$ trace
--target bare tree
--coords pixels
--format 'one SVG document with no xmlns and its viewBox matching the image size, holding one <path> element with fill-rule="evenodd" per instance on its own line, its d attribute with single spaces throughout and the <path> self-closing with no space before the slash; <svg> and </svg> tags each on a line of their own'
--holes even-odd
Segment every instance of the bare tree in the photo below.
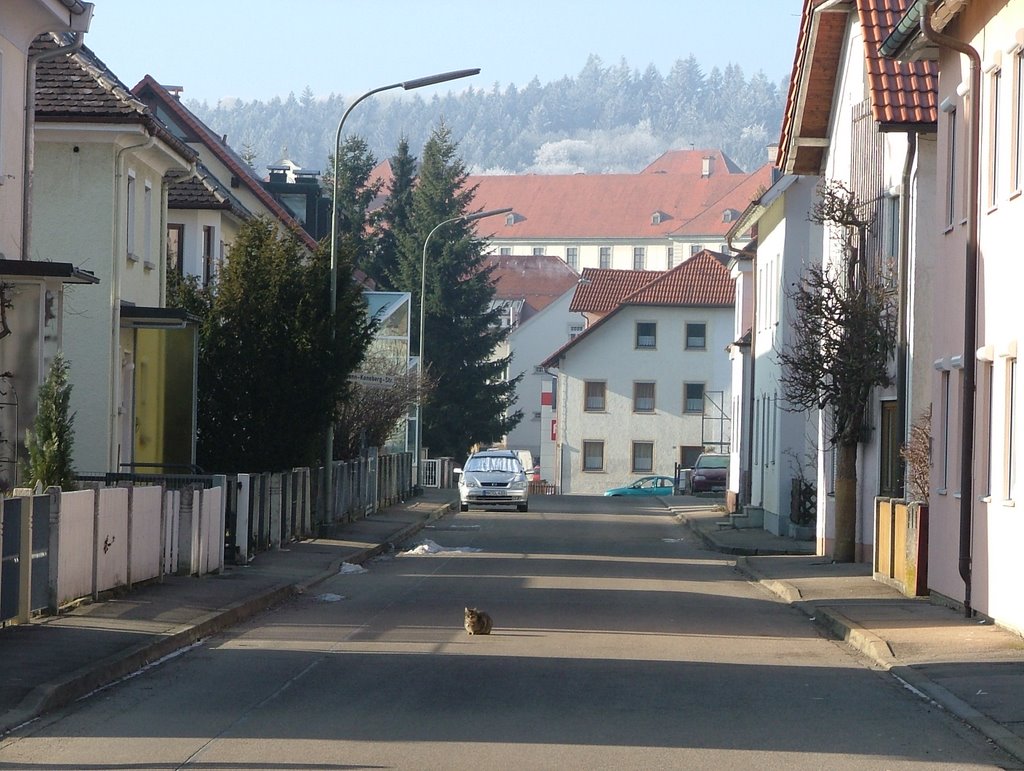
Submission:
<svg viewBox="0 0 1024 771">
<path fill-rule="evenodd" d="M 362 370 L 380 378 L 380 382 L 372 385 L 354 382 L 350 386 L 347 398 L 339 405 L 335 436 L 338 457 L 357 458 L 365 447 L 383 447 L 400 427 L 413 405 L 420 402 L 434 390 L 435 383 L 427 373 L 421 383 L 415 370 L 409 370 L 407 358 L 379 352 L 368 354 Z"/>
<path fill-rule="evenodd" d="M 862 259 L 862 246 L 871 223 L 860 215 L 864 207 L 840 181 L 826 181 L 819 186 L 819 198 L 809 218 L 828 227 L 840 244 L 839 257 L 825 265 L 812 265 L 787 293 L 793 308 L 793 343 L 776 353 L 782 369 L 781 383 L 789 403 L 799 410 L 817 408 L 828 422 L 828 440 L 836 450 L 835 497 L 835 537 L 834 560 L 847 562 L 855 560 L 858 449 L 865 436 L 868 407 L 873 388 L 891 385 L 888 364 L 895 340 L 891 303 L 883 278 L 868 271 Z"/>
<path fill-rule="evenodd" d="M 932 412 L 930 404 L 919 416 L 911 426 L 907 443 L 901 449 L 901 456 L 907 464 L 907 489 L 915 499 L 927 504 L 929 496 L 931 457 L 931 422 Z"/>
</svg>

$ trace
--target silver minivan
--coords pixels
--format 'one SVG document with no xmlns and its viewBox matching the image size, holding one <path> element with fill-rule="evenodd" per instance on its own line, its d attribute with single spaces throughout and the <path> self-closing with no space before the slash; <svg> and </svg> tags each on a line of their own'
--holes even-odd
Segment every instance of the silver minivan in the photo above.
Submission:
<svg viewBox="0 0 1024 771">
<path fill-rule="evenodd" d="M 509 450 L 485 450 L 471 454 L 463 467 L 454 469 L 454 473 L 459 476 L 460 511 L 468 511 L 469 507 L 489 508 L 494 506 L 515 505 L 519 512 L 528 512 L 529 484 L 526 472 L 516 452 Z"/>
</svg>

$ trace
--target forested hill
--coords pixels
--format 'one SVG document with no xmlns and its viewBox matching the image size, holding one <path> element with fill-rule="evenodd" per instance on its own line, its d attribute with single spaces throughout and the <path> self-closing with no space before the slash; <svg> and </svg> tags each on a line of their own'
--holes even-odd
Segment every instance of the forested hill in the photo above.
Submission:
<svg viewBox="0 0 1024 771">
<path fill-rule="evenodd" d="M 665 76 L 652 66 L 642 73 L 622 61 L 618 66 L 605 66 L 598 56 L 591 56 L 579 74 L 542 85 L 536 78 L 525 87 L 493 85 L 490 89 L 469 86 L 425 100 L 414 92 L 395 91 L 379 94 L 358 105 L 345 123 L 345 134 L 363 136 L 379 161 L 392 156 L 403 134 L 416 155 L 434 126 L 441 120 L 451 127 L 463 160 L 472 173 L 635 173 L 666 150 L 696 147 L 720 148 L 748 172 L 768 161 L 767 146 L 777 141 L 786 94 L 785 84 L 770 81 L 761 71 L 747 77 L 736 64 L 704 71 L 693 55 L 679 60 Z M 268 164 L 287 158 L 306 168 L 323 170 L 332 151 L 337 124 L 353 95 L 316 98 L 307 87 L 301 95 L 262 101 L 224 100 L 214 107 L 186 99 L 186 105 L 263 174 Z"/>
</svg>

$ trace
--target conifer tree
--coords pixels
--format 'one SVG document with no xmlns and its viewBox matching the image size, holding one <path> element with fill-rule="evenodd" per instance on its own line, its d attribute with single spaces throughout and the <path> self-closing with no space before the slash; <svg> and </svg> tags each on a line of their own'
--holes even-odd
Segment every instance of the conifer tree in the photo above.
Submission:
<svg viewBox="0 0 1024 771">
<path fill-rule="evenodd" d="M 347 378 L 363 359 L 373 334 L 359 286 L 353 284 L 350 253 L 339 254 L 336 334 L 331 344 L 329 304 L 329 264 L 325 248 L 309 257 L 292 234 L 280 234 L 269 220 L 257 219 L 245 224 L 233 243 L 216 284 L 203 291 L 187 283 L 178 288 L 174 303 L 201 316 L 197 462 L 209 471 L 276 471 L 320 462 L 328 418 L 345 395 Z"/>
<path fill-rule="evenodd" d="M 509 414 L 519 378 L 504 380 L 511 357 L 490 358 L 509 332 L 500 326 L 498 312 L 490 307 L 495 292 L 489 271 L 482 268 L 483 240 L 475 236 L 474 223 L 455 221 L 439 229 L 427 244 L 425 298 L 419 297 L 424 242 L 432 229 L 446 220 L 472 213 L 473 190 L 466 187 L 467 171 L 457 152 L 449 127 L 442 125 L 434 130 L 425 146 L 413 200 L 413 217 L 409 231 L 400 235 L 399 289 L 412 292 L 417 310 L 423 300 L 425 311 L 425 366 L 436 386 L 424 405 L 423 442 L 433 456 L 462 456 L 473 444 L 496 442 L 516 426 L 523 415 L 519 411 Z M 419 350 L 418 334 L 413 350 Z M 486 228 L 486 219 L 478 224 Z"/>
<path fill-rule="evenodd" d="M 58 353 L 39 392 L 38 410 L 33 429 L 26 432 L 26 447 L 28 454 L 26 481 L 29 486 L 40 485 L 44 487 L 55 485 L 65 490 L 74 489 L 74 472 L 72 460 L 74 436 L 73 425 L 75 415 L 70 412 L 70 399 L 72 387 L 69 381 L 69 370 L 68 363 L 62 354 Z"/>
<path fill-rule="evenodd" d="M 390 159 L 392 180 L 386 191 L 387 197 L 376 223 L 376 234 L 374 244 L 376 251 L 372 265 L 367 271 L 383 289 L 394 289 L 399 284 L 399 243 L 402 238 L 407 237 L 411 224 L 417 159 L 410 153 L 408 139 L 401 137 L 396 153 Z"/>
<path fill-rule="evenodd" d="M 354 264 L 373 278 L 377 278 L 372 260 L 375 250 L 366 226 L 370 218 L 369 210 L 380 189 L 380 182 L 370 182 L 370 176 L 377 162 L 364 139 L 357 136 L 350 136 L 342 142 L 338 165 L 338 236 L 339 250 L 353 255 Z M 328 173 L 323 177 L 328 193 L 333 192 L 334 153 L 328 159 Z"/>
</svg>

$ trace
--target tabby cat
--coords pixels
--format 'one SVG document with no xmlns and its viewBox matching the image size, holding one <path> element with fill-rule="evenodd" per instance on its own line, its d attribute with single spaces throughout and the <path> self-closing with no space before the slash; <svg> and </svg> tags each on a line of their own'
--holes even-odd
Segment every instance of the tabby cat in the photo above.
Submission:
<svg viewBox="0 0 1024 771">
<path fill-rule="evenodd" d="M 488 613 L 474 608 L 466 607 L 464 617 L 464 626 L 468 634 L 473 635 L 485 634 L 490 634 L 492 627 L 492 619 Z"/>
</svg>

